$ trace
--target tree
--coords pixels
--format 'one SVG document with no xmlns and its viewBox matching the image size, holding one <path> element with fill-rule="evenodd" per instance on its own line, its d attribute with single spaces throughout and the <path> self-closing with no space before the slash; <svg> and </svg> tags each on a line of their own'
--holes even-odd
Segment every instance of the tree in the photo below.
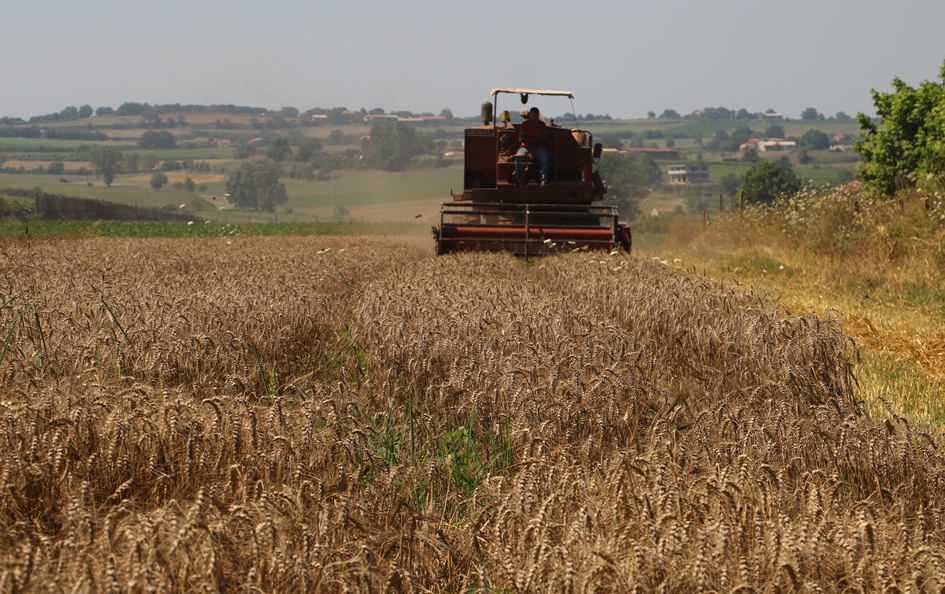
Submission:
<svg viewBox="0 0 945 594">
<path fill-rule="evenodd" d="M 196 184 L 193 179 L 189 176 L 187 176 L 184 181 L 183 185 L 185 190 L 192 193 L 196 191 Z"/>
<path fill-rule="evenodd" d="M 749 127 L 745 125 L 738 125 L 732 133 L 730 138 L 731 144 L 731 149 L 733 152 L 755 135 L 754 131 Z"/>
<path fill-rule="evenodd" d="M 653 119 L 656 117 L 656 113 L 653 111 L 648 111 L 647 114 L 648 119 Z"/>
<path fill-rule="evenodd" d="M 830 147 L 830 139 L 827 134 L 819 130 L 811 129 L 804 133 L 798 141 L 798 147 L 811 150 L 828 150 Z"/>
<path fill-rule="evenodd" d="M 605 148 L 610 148 L 619 149 L 623 148 L 623 141 L 613 132 L 605 132 L 595 137 L 595 140 L 601 144 Z"/>
<path fill-rule="evenodd" d="M 273 161 L 256 159 L 244 163 L 235 171 L 231 173 L 225 185 L 228 201 L 238 207 L 273 212 L 278 204 L 282 204 L 288 201 L 285 185 L 279 179 L 281 171 L 278 165 Z"/>
<path fill-rule="evenodd" d="M 775 123 L 770 123 L 767 127 L 764 134 L 765 138 L 774 138 L 781 139 L 785 138 L 785 132 L 783 126 L 779 124 Z"/>
<path fill-rule="evenodd" d="M 123 169 L 128 172 L 135 172 L 139 171 L 140 167 L 141 159 L 141 155 L 137 153 L 130 153 L 124 157 Z"/>
<path fill-rule="evenodd" d="M 760 158 L 758 150 L 753 146 L 748 146 L 743 152 L 742 161 L 746 163 L 754 163 L 759 162 Z"/>
<path fill-rule="evenodd" d="M 724 194 L 734 195 L 738 190 L 742 182 L 741 177 L 731 171 L 721 177 L 720 182 Z"/>
<path fill-rule="evenodd" d="M 254 155 L 256 151 L 254 147 L 247 142 L 242 142 L 233 152 L 233 159 L 246 159 Z"/>
<path fill-rule="evenodd" d="M 679 119 L 680 116 L 678 112 L 672 109 L 665 109 L 660 116 L 660 118 L 669 119 Z"/>
<path fill-rule="evenodd" d="M 168 183 L 168 179 L 164 172 L 160 171 L 155 171 L 152 175 L 150 181 L 150 185 L 155 191 L 159 191 L 162 188 Z"/>
<path fill-rule="evenodd" d="M 58 160 L 50 163 L 46 170 L 46 174 L 57 175 L 62 175 L 65 171 L 64 161 Z"/>
<path fill-rule="evenodd" d="M 90 118 L 93 114 L 93 108 L 89 105 L 85 104 L 78 108 L 78 117 L 81 119 L 85 119 Z"/>
<path fill-rule="evenodd" d="M 362 142 L 362 150 L 366 162 L 371 166 L 378 167 L 387 171 L 404 171 L 415 157 L 430 152 L 435 149 L 432 139 L 418 135 L 415 129 L 399 121 L 396 126 L 389 124 L 378 124 L 373 126 L 370 137 Z"/>
<path fill-rule="evenodd" d="M 923 180 L 929 177 L 940 179 L 945 170 L 945 83 L 924 81 L 916 88 L 911 87 L 896 76 L 892 84 L 894 90 L 888 93 L 872 90 L 873 102 L 882 121 L 880 127 L 863 113 L 858 113 L 857 121 L 861 129 L 861 137 L 854 142 L 854 150 L 861 155 L 862 161 L 857 166 L 858 176 L 870 187 L 887 194 L 893 194 L 898 188 L 914 186 L 917 180 Z M 940 78 L 945 82 L 945 61 L 940 68 Z"/>
<path fill-rule="evenodd" d="M 801 112 L 801 120 L 816 120 L 823 116 L 813 107 L 808 107 Z"/>
<path fill-rule="evenodd" d="M 280 137 L 275 139 L 267 150 L 266 157 L 278 163 L 283 161 L 292 154 L 289 139 L 285 137 Z"/>
<path fill-rule="evenodd" d="M 116 176 L 121 170 L 123 155 L 121 151 L 116 148 L 103 145 L 97 145 L 89 152 L 89 160 L 93 167 L 97 175 L 101 176 L 106 186 L 110 186 Z"/>
<path fill-rule="evenodd" d="M 60 112 L 60 116 L 62 120 L 70 121 L 74 120 L 79 119 L 79 110 L 74 106 L 70 106 L 65 108 Z"/>
<path fill-rule="evenodd" d="M 744 192 L 746 200 L 757 203 L 772 203 L 778 196 L 793 194 L 801 190 L 802 186 L 801 182 L 794 173 L 789 164 L 782 160 L 776 161 L 760 160 L 745 172 L 741 188 Z"/>
<path fill-rule="evenodd" d="M 453 112 L 452 112 L 450 108 L 447 107 L 442 110 L 439 115 L 445 118 L 447 122 L 452 122 L 454 118 Z"/>
<path fill-rule="evenodd" d="M 141 156 L 138 166 L 140 171 L 149 171 L 153 170 L 156 165 L 157 167 L 158 160 L 157 156 L 152 153 L 146 153 Z"/>
<path fill-rule="evenodd" d="M 308 138 L 299 143 L 298 148 L 298 159 L 304 162 L 308 162 L 317 152 L 323 151 L 323 141 L 318 138 Z"/>
<path fill-rule="evenodd" d="M 176 145 L 176 140 L 174 136 L 171 132 L 164 130 L 148 130 L 139 139 L 138 144 L 139 148 L 146 149 L 173 149 Z"/>
<path fill-rule="evenodd" d="M 648 156 L 638 160 L 629 158 L 616 154 L 609 153 L 602 156 L 598 165 L 598 171 L 608 190 L 605 199 L 618 207 L 621 217 L 632 219 L 638 217 L 641 212 L 640 203 L 642 199 L 648 195 L 652 187 L 652 172 L 645 161 L 653 162 Z M 656 167 L 656 176 L 658 184 L 659 168 Z"/>
</svg>

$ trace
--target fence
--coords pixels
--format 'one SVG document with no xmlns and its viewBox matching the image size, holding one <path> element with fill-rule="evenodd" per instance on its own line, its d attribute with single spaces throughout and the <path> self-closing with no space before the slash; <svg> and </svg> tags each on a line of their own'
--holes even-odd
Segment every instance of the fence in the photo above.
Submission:
<svg viewBox="0 0 945 594">
<path fill-rule="evenodd" d="M 94 199 L 81 198 L 21 189 L 0 189 L 0 194 L 26 198 L 32 198 L 35 202 L 35 211 L 37 216 L 43 219 L 76 220 L 130 220 L 153 221 L 201 221 L 199 217 L 186 213 L 175 211 L 167 211 Z"/>
</svg>

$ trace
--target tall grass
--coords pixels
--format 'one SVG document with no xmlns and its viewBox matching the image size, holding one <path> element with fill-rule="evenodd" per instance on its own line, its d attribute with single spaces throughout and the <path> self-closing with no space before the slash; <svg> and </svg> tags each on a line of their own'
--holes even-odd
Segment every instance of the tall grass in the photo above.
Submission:
<svg viewBox="0 0 945 594">
<path fill-rule="evenodd" d="M 641 248 L 664 259 L 680 258 L 687 265 L 710 271 L 713 275 L 750 285 L 777 290 L 794 312 L 836 310 L 865 354 L 857 370 L 864 400 L 873 411 L 882 408 L 884 399 L 903 415 L 943 439 L 945 420 L 940 403 L 945 401 L 945 264 L 945 202 L 936 192 L 907 192 L 893 199 L 865 194 L 856 183 L 820 191 L 806 191 L 768 206 L 748 207 L 744 212 L 710 217 L 707 227 L 698 221 L 678 219 L 662 242 L 637 242 Z"/>
</svg>

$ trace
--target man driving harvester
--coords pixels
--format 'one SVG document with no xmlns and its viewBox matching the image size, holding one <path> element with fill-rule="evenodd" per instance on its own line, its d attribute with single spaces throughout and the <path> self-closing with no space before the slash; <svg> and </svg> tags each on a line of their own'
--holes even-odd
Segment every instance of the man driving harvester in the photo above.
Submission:
<svg viewBox="0 0 945 594">
<path fill-rule="evenodd" d="M 545 145 L 547 134 L 547 125 L 540 119 L 540 112 L 538 107 L 533 107 L 529 110 L 527 119 L 519 126 L 519 135 L 521 142 L 521 147 L 516 154 L 516 167 L 515 176 L 520 186 L 526 186 L 528 181 L 524 171 L 526 156 L 530 154 L 539 164 L 541 175 L 540 185 L 544 185 L 549 182 L 550 172 L 549 152 Z"/>
</svg>

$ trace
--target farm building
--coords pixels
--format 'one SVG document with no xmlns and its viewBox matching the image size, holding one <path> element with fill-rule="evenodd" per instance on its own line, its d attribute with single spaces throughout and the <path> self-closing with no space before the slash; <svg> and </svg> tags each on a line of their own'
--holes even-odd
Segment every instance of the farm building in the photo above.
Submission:
<svg viewBox="0 0 945 594">
<path fill-rule="evenodd" d="M 762 141 L 757 144 L 757 148 L 759 152 L 783 150 L 788 151 L 796 149 L 796 142 L 792 141 L 788 141 L 781 139 L 767 139 L 769 140 Z"/>
<path fill-rule="evenodd" d="M 669 166 L 670 183 L 680 184 L 693 183 L 702 183 L 709 182 L 709 166 L 706 164 L 678 164 Z"/>
<path fill-rule="evenodd" d="M 400 118 L 396 115 L 390 114 L 370 114 L 364 116 L 364 122 L 370 124 L 389 123 L 393 123 L 397 122 Z"/>
</svg>

